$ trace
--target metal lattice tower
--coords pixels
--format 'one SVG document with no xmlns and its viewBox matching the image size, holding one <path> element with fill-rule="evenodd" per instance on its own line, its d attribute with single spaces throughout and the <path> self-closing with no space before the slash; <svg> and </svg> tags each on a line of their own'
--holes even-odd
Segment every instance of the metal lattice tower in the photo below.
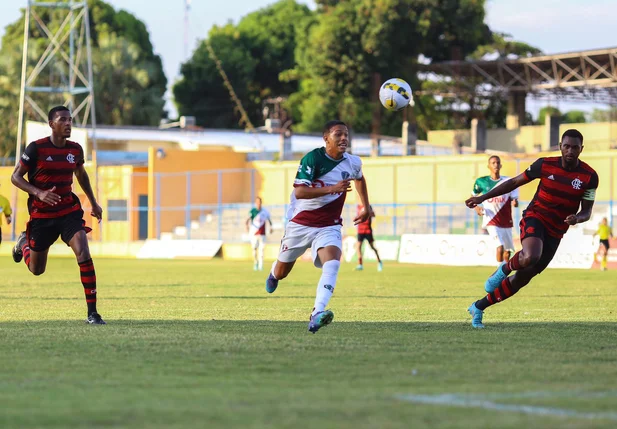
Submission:
<svg viewBox="0 0 617 429">
<path fill-rule="evenodd" d="M 16 146 L 16 159 L 18 163 L 22 152 L 25 120 L 29 119 L 48 122 L 46 109 L 51 104 L 63 104 L 70 108 L 76 125 L 82 127 L 90 125 L 92 146 L 96 151 L 96 124 L 89 14 L 87 2 L 83 0 L 45 1 L 28 0 L 25 14 L 18 128 Z M 45 35 L 47 44 L 42 54 L 37 53 L 30 42 L 32 35 L 35 31 Z M 45 23 L 44 18 L 53 14 L 56 19 L 60 15 L 61 23 L 58 28 L 50 29 L 49 22 Z M 13 194 L 13 207 L 17 202 L 17 192 Z M 17 222 L 13 222 L 13 237 L 15 237 L 15 226 Z M 31 59 L 38 57 L 36 64 Z M 39 104 L 45 102 L 43 109 Z"/>
<path fill-rule="evenodd" d="M 48 122 L 46 108 L 41 108 L 32 95 L 36 94 L 61 95 L 64 105 L 70 108 L 76 124 L 83 127 L 91 124 L 93 149 L 96 149 L 95 131 L 96 127 L 91 45 L 89 16 L 87 2 L 74 0 L 47 2 L 28 0 L 25 16 L 18 130 L 16 146 L 16 160 L 21 156 L 24 123 L 28 105 L 34 112 L 37 120 Z M 31 54 L 30 49 L 31 25 L 46 35 L 48 44 L 35 65 L 30 62 Z M 52 31 L 40 16 L 39 11 L 50 8 L 50 12 L 63 13 L 63 21 L 57 30 Z M 59 74 L 59 80 L 55 82 L 42 82 L 46 72 Z"/>
</svg>

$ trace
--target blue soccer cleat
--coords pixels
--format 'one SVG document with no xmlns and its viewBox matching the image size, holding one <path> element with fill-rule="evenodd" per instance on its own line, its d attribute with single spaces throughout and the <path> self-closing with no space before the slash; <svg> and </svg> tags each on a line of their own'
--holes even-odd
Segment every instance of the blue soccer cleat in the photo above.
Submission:
<svg viewBox="0 0 617 429">
<path fill-rule="evenodd" d="M 377 267 L 377 271 L 380 272 L 384 271 L 383 270 L 383 263 L 381 262 L 379 262 Z"/>
<path fill-rule="evenodd" d="M 333 311 L 328 310 L 324 310 L 326 311 L 319 312 L 314 315 L 310 316 L 310 321 L 308 327 L 309 332 L 314 334 L 321 328 L 331 323 L 334 317 Z"/>
<path fill-rule="evenodd" d="M 269 276 L 266 281 L 266 290 L 268 293 L 272 293 L 277 289 L 279 280 L 277 280 L 270 272 Z"/>
<path fill-rule="evenodd" d="M 485 285 L 485 290 L 487 293 L 491 293 L 500 286 L 502 282 L 506 279 L 507 275 L 503 271 L 503 267 L 508 261 L 503 261 L 498 267 L 496 271 L 486 280 Z"/>
<path fill-rule="evenodd" d="M 472 317 L 472 327 L 474 328 L 481 329 L 485 327 L 482 322 L 483 316 L 483 310 L 479 310 L 475 305 L 475 301 L 474 303 L 472 303 L 468 309 L 468 311 Z"/>
<path fill-rule="evenodd" d="M 360 264 L 358 265 L 353 269 L 356 271 L 362 271 L 363 269 L 363 265 Z"/>
</svg>

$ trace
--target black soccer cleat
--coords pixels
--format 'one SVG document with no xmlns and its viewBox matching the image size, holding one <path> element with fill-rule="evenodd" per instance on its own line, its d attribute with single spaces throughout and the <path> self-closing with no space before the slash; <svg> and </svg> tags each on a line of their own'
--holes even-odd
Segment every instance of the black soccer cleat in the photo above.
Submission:
<svg viewBox="0 0 617 429">
<path fill-rule="evenodd" d="M 12 254 L 13 260 L 17 263 L 21 262 L 23 255 L 22 248 L 25 243 L 27 239 L 25 230 L 24 232 L 23 230 L 19 236 L 15 245 L 12 250 Z"/>
<path fill-rule="evenodd" d="M 94 312 L 88 316 L 86 323 L 93 325 L 105 325 L 106 323 L 98 313 Z"/>
</svg>

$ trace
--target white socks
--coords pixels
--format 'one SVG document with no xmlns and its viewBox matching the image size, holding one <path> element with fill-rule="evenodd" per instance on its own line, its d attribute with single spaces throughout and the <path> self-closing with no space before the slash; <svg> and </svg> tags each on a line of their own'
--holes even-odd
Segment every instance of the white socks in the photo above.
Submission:
<svg viewBox="0 0 617 429">
<path fill-rule="evenodd" d="M 331 260 L 324 263 L 322 269 L 322 274 L 317 287 L 316 297 L 312 316 L 319 312 L 324 311 L 334 291 L 340 266 L 340 262 L 337 260 Z"/>
<path fill-rule="evenodd" d="M 257 261 L 259 270 L 262 270 L 263 268 L 264 256 L 264 246 L 259 246 L 258 250 L 256 251 L 257 253 Z"/>
<path fill-rule="evenodd" d="M 276 265 L 278 260 L 275 260 L 272 265 L 271 271 L 270 273 L 276 280 L 276 277 L 274 273 Z"/>
</svg>

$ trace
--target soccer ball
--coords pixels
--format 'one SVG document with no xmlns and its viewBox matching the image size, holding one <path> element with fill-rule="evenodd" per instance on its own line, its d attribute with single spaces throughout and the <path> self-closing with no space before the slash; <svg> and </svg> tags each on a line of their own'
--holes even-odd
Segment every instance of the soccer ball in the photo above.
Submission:
<svg viewBox="0 0 617 429">
<path fill-rule="evenodd" d="M 397 78 L 392 78 L 383 83 L 380 88 L 379 94 L 379 98 L 382 104 L 387 110 L 394 111 L 398 111 L 410 105 L 413 105 L 412 91 L 408 83 L 401 79 Z"/>
</svg>

